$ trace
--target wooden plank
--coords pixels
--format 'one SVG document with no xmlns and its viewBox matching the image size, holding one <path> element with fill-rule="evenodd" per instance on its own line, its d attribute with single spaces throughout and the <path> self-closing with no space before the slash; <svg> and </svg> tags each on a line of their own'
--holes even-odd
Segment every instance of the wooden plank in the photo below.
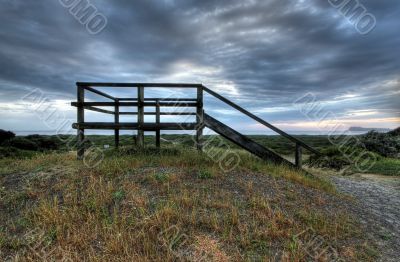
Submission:
<svg viewBox="0 0 400 262">
<path fill-rule="evenodd" d="M 319 154 L 321 153 L 309 146 L 300 140 L 290 135 L 269 123 L 260 118 L 246 110 L 229 100 L 215 92 L 203 86 L 203 90 L 224 102 L 256 121 L 271 129 L 281 135 L 285 137 L 293 142 L 297 143 L 308 150 L 314 153 Z"/>
<path fill-rule="evenodd" d="M 77 131 L 77 141 L 78 139 L 77 146 L 77 159 L 79 160 L 83 160 L 85 152 L 85 145 L 84 140 L 85 142 L 84 128 L 80 127 Z M 84 121 L 84 107 L 81 105 L 77 107 L 77 118 L 78 124 L 82 124 Z M 78 86 L 77 89 L 77 99 L 80 104 L 82 104 L 84 101 L 85 96 L 84 89 L 82 86 Z"/>
<path fill-rule="evenodd" d="M 116 129 L 123 130 L 138 130 L 139 126 L 138 123 L 128 122 L 130 123 L 122 122 L 117 124 L 113 123 L 99 122 L 86 122 L 81 124 L 75 123 L 71 126 L 75 129 L 84 128 L 84 129 L 107 130 L 112 130 Z M 172 123 L 168 122 L 162 123 L 143 123 L 142 126 L 143 130 L 147 131 L 166 130 L 196 130 L 197 123 L 193 123 L 185 122 L 181 123 L 175 122 Z"/>
<path fill-rule="evenodd" d="M 71 106 L 75 106 L 76 107 L 81 105 L 82 104 L 84 106 L 98 106 L 111 107 L 115 107 L 115 102 L 82 102 L 84 103 L 76 102 L 71 102 Z M 138 103 L 136 102 L 120 102 L 119 105 L 121 107 L 128 107 L 126 106 L 133 107 L 138 105 Z"/>
<path fill-rule="evenodd" d="M 137 94 L 138 102 L 138 109 L 137 107 L 138 115 L 137 121 L 138 125 L 138 131 L 137 142 L 139 147 L 143 147 L 144 145 L 144 131 L 142 128 L 142 127 L 144 123 L 144 88 L 141 86 L 140 86 L 136 89 L 138 89 L 138 96 Z"/>
<path fill-rule="evenodd" d="M 156 104 L 157 102 L 156 111 L 156 124 L 159 125 L 160 123 L 160 109 L 159 102 L 157 99 Z M 156 147 L 159 148 L 160 148 L 160 130 L 158 130 L 160 129 L 156 130 Z"/>
<path fill-rule="evenodd" d="M 192 116 L 197 115 L 196 113 L 184 112 L 162 112 L 158 113 L 162 116 L 162 115 L 179 116 L 194 115 Z M 138 112 L 120 112 L 120 115 L 138 115 Z M 157 113 L 155 112 L 144 112 L 144 115 L 157 115 Z"/>
<path fill-rule="evenodd" d="M 295 156 L 295 163 L 296 167 L 301 169 L 302 167 L 302 149 L 301 145 L 297 144 L 296 143 Z"/>
<path fill-rule="evenodd" d="M 119 124 L 119 103 L 118 98 L 116 101 L 114 117 L 114 122 L 115 124 Z M 118 128 L 114 129 L 115 146 L 117 149 L 119 146 L 119 138 L 120 132 Z"/>
<path fill-rule="evenodd" d="M 115 101 L 116 99 L 116 98 L 112 96 L 100 91 L 95 89 L 88 86 L 83 86 L 85 89 L 91 92 L 99 95 L 110 99 Z"/>
<path fill-rule="evenodd" d="M 90 106 L 84 106 L 84 108 L 88 110 L 102 113 L 109 114 L 114 114 L 114 111 L 107 110 L 94 107 Z"/>
<path fill-rule="evenodd" d="M 166 102 L 177 101 L 177 102 L 182 101 L 186 101 L 190 102 L 189 101 L 193 102 L 197 101 L 197 99 L 187 98 L 189 99 L 183 98 L 145 98 L 145 101 L 153 101 Z"/>
<path fill-rule="evenodd" d="M 203 136 L 204 122 L 204 118 L 203 113 L 204 115 L 203 108 L 203 90 L 200 86 L 198 89 L 197 87 L 197 98 L 196 117 L 197 128 L 196 131 L 196 145 L 198 150 L 201 151 L 203 150 Z"/>
<path fill-rule="evenodd" d="M 208 115 L 204 113 L 204 123 L 206 126 L 222 136 L 227 139 L 253 154 L 265 160 L 280 164 L 286 164 L 293 167 L 293 164 L 272 151 L 255 142 L 249 138 L 220 122 Z"/>
<path fill-rule="evenodd" d="M 177 98 L 145 98 L 144 101 L 162 101 L 166 102 L 177 101 L 197 101 L 197 99 L 193 99 Z M 121 101 L 137 101 L 137 98 L 117 98 Z"/>
<path fill-rule="evenodd" d="M 197 103 L 174 102 L 161 102 L 158 104 L 162 107 L 197 107 Z M 111 107 L 115 107 L 115 102 L 84 102 L 82 105 L 85 106 L 98 106 Z M 121 107 L 131 107 L 138 106 L 139 102 L 120 102 L 119 105 Z M 155 102 L 142 102 L 143 106 L 148 106 L 153 107 L 157 106 Z M 71 102 L 71 106 L 75 106 L 76 107 L 81 105 L 81 104 L 80 102 Z"/>
<path fill-rule="evenodd" d="M 200 84 L 180 83 L 115 83 L 95 82 L 76 82 L 77 86 L 81 86 L 102 87 L 145 87 L 157 87 L 164 88 L 162 87 L 169 88 L 195 88 L 203 86 Z"/>
</svg>

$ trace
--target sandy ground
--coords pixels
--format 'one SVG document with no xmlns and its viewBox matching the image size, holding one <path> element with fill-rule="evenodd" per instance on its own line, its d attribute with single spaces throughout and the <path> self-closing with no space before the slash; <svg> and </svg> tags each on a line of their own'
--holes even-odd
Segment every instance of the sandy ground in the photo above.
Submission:
<svg viewBox="0 0 400 262">
<path fill-rule="evenodd" d="M 400 178 L 383 176 L 372 174 L 357 174 L 350 176 L 339 176 L 329 175 L 330 179 L 336 186 L 339 191 L 354 197 L 354 205 L 351 205 L 351 210 L 357 214 L 360 219 L 370 230 L 371 237 L 378 241 L 380 251 L 382 255 L 379 261 L 399 261 L 400 249 Z"/>
</svg>

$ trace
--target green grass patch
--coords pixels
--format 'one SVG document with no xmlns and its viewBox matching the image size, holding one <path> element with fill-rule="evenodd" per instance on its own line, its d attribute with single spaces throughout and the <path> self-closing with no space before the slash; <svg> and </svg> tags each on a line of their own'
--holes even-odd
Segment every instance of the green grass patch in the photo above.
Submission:
<svg viewBox="0 0 400 262">
<path fill-rule="evenodd" d="M 214 177 L 213 173 L 211 171 L 207 170 L 200 170 L 199 172 L 198 170 L 197 176 L 198 178 L 203 179 L 210 179 Z"/>
<path fill-rule="evenodd" d="M 154 179 L 158 182 L 159 182 L 163 183 L 168 181 L 169 179 L 169 175 L 165 173 L 157 173 L 153 174 Z"/>
<path fill-rule="evenodd" d="M 400 176 L 400 159 L 382 158 L 381 158 L 377 160 L 377 161 L 370 169 L 365 172 L 369 173 L 378 174 L 392 176 Z"/>
</svg>

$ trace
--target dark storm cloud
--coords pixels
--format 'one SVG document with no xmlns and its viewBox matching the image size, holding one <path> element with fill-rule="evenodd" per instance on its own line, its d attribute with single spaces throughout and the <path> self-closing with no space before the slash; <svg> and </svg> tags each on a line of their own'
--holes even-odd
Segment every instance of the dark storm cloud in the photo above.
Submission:
<svg viewBox="0 0 400 262">
<path fill-rule="evenodd" d="M 377 1 L 367 0 L 360 2 L 377 18 L 377 26 L 371 33 L 365 36 L 358 34 L 354 27 L 326 0 L 294 1 L 289 0 L 239 1 L 224 1 L 210 0 L 196 1 L 180 0 L 90 1 L 108 20 L 107 28 L 98 35 L 90 35 L 82 25 L 57 1 L 48 0 L 42 1 L 2 0 L 0 12 L 0 101 L 9 102 L 17 99 L 33 88 L 39 87 L 46 91 L 58 94 L 61 99 L 73 99 L 75 94 L 73 86 L 75 81 L 151 81 L 168 78 L 176 65 L 182 63 L 199 68 L 190 80 L 214 84 L 227 83 L 234 85 L 240 95 L 242 105 L 253 110 L 278 107 L 289 107 L 294 100 L 308 92 L 314 92 L 322 101 L 332 101 L 346 94 L 354 94 L 360 97 L 349 109 L 372 109 L 396 115 L 400 112 L 398 98 L 399 84 L 384 84 L 399 79 L 400 62 L 398 58 L 400 42 L 398 31 L 400 27 L 400 2 L 396 0 Z M 289 110 L 278 113 L 265 113 L 271 120 L 294 119 L 299 116 Z M 336 109 L 339 114 L 346 114 L 346 109 L 339 102 Z M 211 73 L 201 73 L 202 68 L 210 69 Z"/>
</svg>

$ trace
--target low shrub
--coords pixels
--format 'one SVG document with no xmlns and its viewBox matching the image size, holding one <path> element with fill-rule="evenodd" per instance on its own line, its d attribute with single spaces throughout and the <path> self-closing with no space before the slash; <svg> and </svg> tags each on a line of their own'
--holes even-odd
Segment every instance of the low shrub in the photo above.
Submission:
<svg viewBox="0 0 400 262">
<path fill-rule="evenodd" d="M 377 153 L 382 156 L 387 157 L 396 158 L 400 158 L 400 136 L 396 136 L 395 131 L 391 131 L 394 133 L 380 133 L 372 131 L 361 137 L 361 141 L 367 150 Z"/>
<path fill-rule="evenodd" d="M 27 135 L 29 136 L 19 137 L 13 137 L 4 141 L 1 145 L 7 147 L 11 147 L 26 150 L 38 151 L 57 150 L 61 148 L 62 147 L 62 143 L 58 138 L 49 136 L 33 135 Z"/>
<path fill-rule="evenodd" d="M 60 148 L 61 144 L 61 143 L 58 139 L 54 137 L 50 137 L 38 135 L 29 135 L 25 137 L 25 138 L 33 142 L 38 145 L 38 149 L 41 150 L 56 150 Z"/>
<path fill-rule="evenodd" d="M 33 142 L 30 140 L 23 137 L 16 137 L 6 141 L 1 145 L 8 147 L 12 147 L 25 150 L 37 151 L 39 147 L 35 142 Z"/>
<path fill-rule="evenodd" d="M 400 127 L 397 128 L 387 133 L 390 135 L 393 136 L 400 136 Z"/>
<path fill-rule="evenodd" d="M 0 158 L 15 158 L 19 159 L 24 158 L 29 158 L 35 155 L 35 152 L 31 151 L 22 150 L 17 148 L 11 147 L 0 147 Z"/>
<path fill-rule="evenodd" d="M 309 159 L 309 165 L 313 167 L 328 168 L 338 170 L 344 169 L 343 168 L 352 164 L 351 160 L 347 157 L 345 155 L 338 147 L 332 146 L 325 149 L 321 150 L 321 155 L 311 155 Z"/>
<path fill-rule="evenodd" d="M 348 166 L 352 166 L 356 169 L 362 170 L 368 168 L 384 157 L 374 152 L 369 151 L 364 148 L 360 147 L 359 148 L 353 147 L 345 147 L 341 148 L 334 146 L 332 146 L 326 149 L 321 150 L 322 155 L 311 155 L 309 159 L 309 165 L 312 167 L 328 168 L 337 170 L 341 170 Z"/>
<path fill-rule="evenodd" d="M 323 155 L 325 156 L 320 156 L 312 155 L 314 156 L 310 156 L 309 163 L 310 167 L 328 168 L 338 170 L 340 170 L 352 164 L 350 160 L 344 156 L 342 155 L 329 156 Z"/>
<path fill-rule="evenodd" d="M 2 144 L 2 143 L 11 139 L 15 137 L 15 134 L 13 132 L 9 131 L 7 131 L 0 129 L 0 144 Z"/>
</svg>

